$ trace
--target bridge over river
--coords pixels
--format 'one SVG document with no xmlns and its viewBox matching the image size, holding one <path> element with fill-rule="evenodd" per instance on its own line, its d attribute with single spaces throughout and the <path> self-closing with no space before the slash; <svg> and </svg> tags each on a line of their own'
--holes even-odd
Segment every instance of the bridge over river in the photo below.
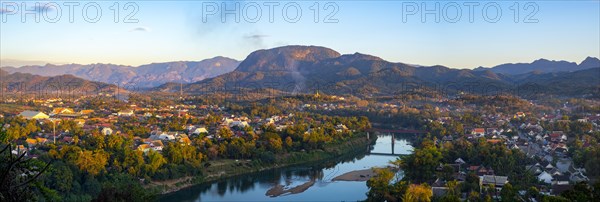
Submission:
<svg viewBox="0 0 600 202">
<path fill-rule="evenodd" d="M 388 129 L 372 128 L 368 131 L 367 135 L 369 139 L 370 136 L 372 132 L 373 133 L 378 134 L 376 133 L 385 134 L 390 134 L 391 152 L 373 152 L 370 147 L 369 145 L 367 149 L 369 154 L 369 155 L 384 156 L 405 156 L 409 154 L 399 154 L 395 152 L 395 146 L 397 135 L 412 135 L 416 136 L 424 134 L 428 133 L 427 132 L 427 131 L 408 129 Z"/>
</svg>

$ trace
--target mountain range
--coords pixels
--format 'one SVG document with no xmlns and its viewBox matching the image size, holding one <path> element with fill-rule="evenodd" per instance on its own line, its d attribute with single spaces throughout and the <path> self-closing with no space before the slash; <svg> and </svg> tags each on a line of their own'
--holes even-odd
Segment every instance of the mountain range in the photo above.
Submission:
<svg viewBox="0 0 600 202">
<path fill-rule="evenodd" d="M 57 65 L 47 64 L 43 66 L 25 66 L 17 68 L 13 67 L 2 67 L 3 70 L 9 73 L 26 73 L 43 76 L 56 76 L 70 74 L 88 80 L 120 85 L 121 86 L 146 87 L 154 87 L 168 82 L 189 83 L 194 82 L 213 77 L 232 71 L 238 66 L 239 61 L 224 57 L 216 57 L 200 61 L 184 61 L 160 63 L 155 63 L 143 65 L 137 67 L 120 65 L 106 64 L 97 64 L 83 65 L 77 64 Z"/>
<path fill-rule="evenodd" d="M 49 95 L 58 95 L 65 96 L 78 94 L 79 95 L 84 94 L 95 95 L 102 92 L 108 93 L 119 92 L 126 93 L 127 91 L 115 85 L 100 82 L 90 81 L 70 75 L 62 75 L 49 77 L 45 76 L 34 75 L 27 73 L 19 73 L 19 72 L 10 74 L 6 71 L 0 69 L 0 90 L 2 94 L 11 95 L 9 94 L 23 95 L 27 95 L 29 94 L 38 96 Z"/>
<path fill-rule="evenodd" d="M 359 53 L 343 55 L 329 48 L 314 46 L 285 46 L 271 49 L 255 51 L 245 58 L 234 71 L 212 78 L 189 84 L 183 85 L 183 91 L 193 93 L 204 93 L 212 91 L 224 91 L 231 92 L 264 89 L 272 89 L 278 92 L 289 93 L 310 93 L 318 90 L 330 94 L 350 94 L 362 96 L 383 96 L 396 95 L 400 93 L 425 93 L 429 92 L 448 93 L 469 92 L 482 94 L 505 93 L 514 93 L 522 95 L 530 94 L 591 95 L 598 90 L 600 74 L 600 65 L 595 65 L 596 58 L 589 58 L 572 71 L 564 72 L 558 72 L 559 68 L 550 68 L 549 72 L 533 71 L 520 74 L 498 73 L 494 71 L 505 70 L 507 67 L 481 68 L 473 70 L 465 69 L 455 69 L 439 65 L 426 67 L 386 61 L 378 57 Z M 166 83 L 155 90 L 176 92 L 180 90 L 180 86 L 172 83 Z M 537 61 L 534 66 L 543 66 L 544 62 Z M 545 64 L 564 63 L 549 61 Z"/>
<path fill-rule="evenodd" d="M 598 95 L 600 84 L 600 62 L 597 58 L 589 57 L 579 64 L 571 62 L 540 59 L 530 63 L 504 64 L 490 68 L 456 69 L 439 65 L 433 66 L 423 66 L 401 63 L 390 62 L 376 56 L 359 53 L 343 54 L 329 48 L 316 46 L 284 46 L 275 48 L 253 51 L 242 62 L 223 57 L 218 57 L 196 62 L 179 62 L 155 63 L 136 67 L 106 64 L 80 65 L 61 65 L 27 66 L 19 68 L 8 67 L 3 69 L 11 78 L 15 75 L 23 77 L 19 72 L 37 74 L 51 78 L 58 75 L 69 74 L 89 80 L 120 85 L 133 85 L 139 87 L 147 87 L 151 90 L 166 92 L 178 92 L 183 89 L 186 93 L 199 94 L 214 92 L 238 92 L 254 90 L 272 90 L 276 93 L 312 93 L 317 91 L 329 94 L 351 94 L 361 96 L 386 96 L 402 94 L 454 93 L 467 92 L 482 94 L 510 93 L 524 96 L 531 95 L 558 95 L 579 96 Z"/>
<path fill-rule="evenodd" d="M 600 67 L 600 59 L 592 57 L 588 57 L 579 64 L 573 62 L 563 61 L 557 61 L 544 59 L 540 59 L 536 60 L 531 63 L 514 63 L 502 64 L 491 68 L 479 67 L 473 70 L 482 71 L 489 70 L 495 73 L 500 73 L 504 74 L 513 75 L 523 74 L 531 72 L 545 73 L 560 72 L 570 72 L 587 69 L 591 68 Z"/>
</svg>

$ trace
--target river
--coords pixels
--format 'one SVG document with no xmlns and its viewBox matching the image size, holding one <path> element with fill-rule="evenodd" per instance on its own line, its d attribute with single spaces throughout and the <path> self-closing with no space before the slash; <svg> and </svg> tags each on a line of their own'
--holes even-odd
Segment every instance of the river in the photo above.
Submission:
<svg viewBox="0 0 600 202">
<path fill-rule="evenodd" d="M 407 138 L 396 134 L 393 139 L 391 134 L 385 135 L 379 135 L 375 145 L 370 148 L 370 154 L 365 147 L 365 153 L 356 156 L 325 163 L 303 165 L 271 170 L 258 173 L 247 174 L 187 188 L 161 197 L 159 201 L 354 201 L 366 199 L 368 188 L 365 181 L 332 181 L 333 178 L 351 171 L 367 169 L 374 167 L 383 167 L 389 165 L 389 161 L 396 159 L 396 156 L 380 154 L 392 154 L 392 138 L 394 143 L 393 150 L 395 154 L 410 154 L 413 148 Z M 267 191 L 278 185 L 281 185 L 286 188 L 292 188 L 304 184 L 306 189 L 298 193 L 287 193 L 276 197 L 266 196 Z M 396 177 L 403 177 L 400 171 Z"/>
</svg>

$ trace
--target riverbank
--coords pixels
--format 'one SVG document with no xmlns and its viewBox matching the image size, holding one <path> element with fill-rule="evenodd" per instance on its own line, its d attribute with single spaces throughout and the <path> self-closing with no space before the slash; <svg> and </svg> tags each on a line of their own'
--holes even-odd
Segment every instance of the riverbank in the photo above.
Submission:
<svg viewBox="0 0 600 202">
<path fill-rule="evenodd" d="M 358 170 L 345 173 L 332 179 L 332 181 L 366 181 L 370 179 L 371 177 L 375 176 L 375 172 L 374 172 L 373 168 L 369 168 L 371 169 Z"/>
<path fill-rule="evenodd" d="M 360 154 L 367 152 L 367 146 L 374 144 L 377 138 L 372 134 L 370 139 L 366 139 L 366 133 L 360 133 L 343 142 L 334 143 L 327 145 L 324 149 L 305 152 L 294 152 L 278 155 L 276 157 L 275 163 L 271 164 L 263 164 L 255 160 L 240 160 L 226 159 L 209 161 L 210 166 L 203 170 L 203 176 L 187 177 L 163 181 L 154 181 L 149 183 L 146 188 L 158 189 L 161 195 L 166 195 L 186 188 L 205 183 L 210 183 L 219 180 L 240 175 L 260 172 L 280 168 L 304 164 L 315 163 L 336 160 L 341 157 Z"/>
<path fill-rule="evenodd" d="M 315 184 L 315 180 L 311 180 L 309 181 L 304 183 L 298 186 L 286 189 L 285 186 L 279 184 L 270 189 L 266 192 L 266 195 L 270 197 L 276 197 L 280 196 L 284 194 L 293 194 L 302 193 Z"/>
<path fill-rule="evenodd" d="M 367 181 L 371 178 L 376 176 L 375 169 L 378 167 L 373 167 L 373 168 L 351 171 L 335 177 L 331 180 L 334 181 Z M 388 169 L 394 173 L 398 171 L 398 169 L 397 168 L 393 168 L 388 166 L 389 167 L 385 167 L 382 169 Z"/>
</svg>

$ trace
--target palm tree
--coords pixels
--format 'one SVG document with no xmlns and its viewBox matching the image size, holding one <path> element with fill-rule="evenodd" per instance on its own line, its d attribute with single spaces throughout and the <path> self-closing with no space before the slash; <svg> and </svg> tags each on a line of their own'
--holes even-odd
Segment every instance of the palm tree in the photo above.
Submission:
<svg viewBox="0 0 600 202">
<path fill-rule="evenodd" d="M 413 194 L 405 193 L 403 197 L 402 196 L 402 201 L 407 202 L 413 202 L 417 201 L 416 197 Z"/>
<path fill-rule="evenodd" d="M 457 190 L 458 186 L 458 181 L 454 180 L 452 181 L 448 181 L 446 184 L 447 189 L 448 187 L 448 194 L 451 195 L 458 196 Z"/>
</svg>

